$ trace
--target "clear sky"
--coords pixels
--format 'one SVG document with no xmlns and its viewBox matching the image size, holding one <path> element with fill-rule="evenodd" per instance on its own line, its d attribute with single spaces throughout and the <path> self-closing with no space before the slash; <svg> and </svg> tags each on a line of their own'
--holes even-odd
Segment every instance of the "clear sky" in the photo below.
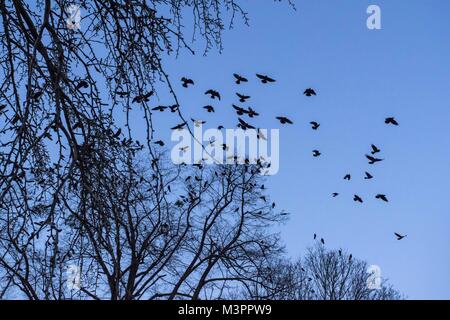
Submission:
<svg viewBox="0 0 450 320">
<path fill-rule="evenodd" d="M 285 3 L 258 1 L 245 1 L 244 7 L 250 14 L 250 28 L 237 21 L 234 29 L 224 33 L 224 50 L 221 54 L 213 50 L 206 57 L 202 55 L 200 42 L 196 57 L 185 53 L 165 60 L 172 82 L 184 75 L 194 78 L 196 85 L 190 89 L 177 88 L 185 114 L 208 121 L 207 128 L 221 124 L 233 128 L 236 124 L 236 116 L 231 107 L 236 91 L 252 95 L 251 104 L 262 115 L 251 122 L 261 128 L 279 128 L 275 116 L 282 114 L 292 119 L 296 125 L 281 128 L 280 172 L 267 181 L 271 198 L 278 203 L 278 207 L 291 213 L 290 221 L 279 229 L 291 257 L 302 255 L 315 233 L 324 238 L 328 247 L 347 249 L 356 256 L 380 267 L 384 277 L 411 299 L 450 299 L 450 89 L 450 0 L 371 1 L 359 0 L 332 1 L 328 0 L 295 1 L 298 11 L 291 10 Z M 371 4 L 380 5 L 382 12 L 382 30 L 367 30 L 366 25 L 366 9 Z M 212 102 L 202 93 L 211 87 L 219 90 L 224 97 L 220 103 L 215 103 L 217 114 L 207 115 L 201 107 Z M 380 147 L 385 161 L 370 167 L 364 157 L 372 143 Z M 255 72 L 268 74 L 279 80 L 274 84 L 263 86 L 254 79 Z M 233 83 L 233 71 L 247 76 L 252 82 L 238 87 Z M 308 99 L 301 94 L 307 86 L 315 88 L 319 96 Z M 156 116 L 162 124 L 178 124 L 167 113 Z M 386 126 L 383 118 L 393 115 L 400 123 L 400 127 Z M 385 203 L 373 198 L 378 193 L 385 193 L 391 202 Z M 322 124 L 318 131 L 311 130 L 309 123 L 312 119 Z M 366 201 L 362 204 L 353 203 L 352 197 L 356 192 Z M 396 241 L 394 231 L 409 235 L 403 241 Z M 317 148 L 324 154 L 319 158 L 313 158 L 310 152 Z M 366 169 L 375 176 L 370 182 L 363 179 Z M 353 175 L 349 183 L 342 179 L 347 172 Z M 331 192 L 339 192 L 340 196 L 333 200 Z M 160 104 L 169 104 L 162 99 Z"/>
</svg>

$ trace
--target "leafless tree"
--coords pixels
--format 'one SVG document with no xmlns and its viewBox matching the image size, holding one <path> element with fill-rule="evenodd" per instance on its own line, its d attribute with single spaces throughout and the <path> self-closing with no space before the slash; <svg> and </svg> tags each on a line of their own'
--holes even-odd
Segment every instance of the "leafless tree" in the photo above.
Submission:
<svg viewBox="0 0 450 320">
<path fill-rule="evenodd" d="M 179 106 L 173 122 L 185 121 L 182 107 L 163 64 L 163 57 L 184 50 L 192 52 L 191 39 L 198 37 L 204 41 L 206 52 L 215 46 L 222 50 L 221 34 L 239 15 L 246 23 L 248 19 L 238 0 L 150 1 L 79 1 L 82 12 L 81 30 L 74 27 L 66 9 L 72 2 L 63 0 L 0 0 L 0 171 L 0 298 L 57 299 L 192 299 L 228 297 L 238 287 L 248 287 L 270 258 L 281 251 L 277 236 L 268 232 L 269 226 L 284 219 L 261 199 L 259 168 L 245 165 L 194 167 L 171 164 L 162 150 L 155 146 L 151 104 L 153 98 L 163 91 L 169 92 L 173 99 L 166 104 Z M 146 141 L 138 141 L 131 117 L 132 112 L 139 113 L 145 121 Z M 80 270 L 80 287 L 70 289 L 65 271 L 72 264 Z M 184 25 L 190 26 L 191 33 L 186 36 Z"/>
<path fill-rule="evenodd" d="M 252 294 L 246 297 L 283 300 L 394 300 L 403 299 L 403 296 L 384 279 L 380 278 L 379 285 L 370 285 L 370 280 L 379 275 L 373 274 L 366 262 L 355 258 L 350 254 L 341 250 L 329 250 L 321 243 L 309 248 L 306 255 L 294 262 L 284 259 L 280 259 L 272 263 L 265 275 L 265 285 L 261 287 L 260 283 L 255 283 Z"/>
</svg>

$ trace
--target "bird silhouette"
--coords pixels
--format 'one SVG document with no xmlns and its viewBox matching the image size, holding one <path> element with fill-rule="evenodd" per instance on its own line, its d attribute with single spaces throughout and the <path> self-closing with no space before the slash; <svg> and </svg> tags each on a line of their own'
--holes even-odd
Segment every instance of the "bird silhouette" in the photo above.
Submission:
<svg viewBox="0 0 450 320">
<path fill-rule="evenodd" d="M 239 127 L 244 130 L 249 129 L 256 129 L 255 127 L 249 124 L 240 118 L 238 118 L 239 123 L 238 126 Z"/>
<path fill-rule="evenodd" d="M 397 238 L 397 240 L 401 240 L 407 236 L 408 235 L 399 235 L 401 234 L 394 232 L 396 233 L 394 233 Z"/>
<path fill-rule="evenodd" d="M 381 151 L 378 147 L 373 144 L 371 146 L 372 150 L 371 154 L 373 155 L 377 153 L 381 152 Z"/>
<path fill-rule="evenodd" d="M 315 241 L 317 236 L 315 232 L 313 238 Z"/>
<path fill-rule="evenodd" d="M 162 111 L 164 111 L 169 107 L 165 106 L 158 106 L 153 108 L 150 110 L 156 111 L 164 112 Z"/>
<path fill-rule="evenodd" d="M 129 96 L 130 94 L 130 92 L 126 91 L 128 92 L 122 91 L 116 91 L 116 93 L 119 97 L 123 98 Z"/>
<path fill-rule="evenodd" d="M 386 196 L 387 195 L 382 194 L 378 194 L 374 197 L 377 199 L 379 199 L 386 202 L 389 202 Z"/>
<path fill-rule="evenodd" d="M 148 102 L 150 97 L 155 93 L 152 91 L 149 92 L 145 94 L 142 94 L 135 97 L 134 98 L 132 101 L 132 103 L 139 103 Z"/>
<path fill-rule="evenodd" d="M 243 115 L 248 113 L 248 111 L 240 107 L 233 104 L 232 103 L 232 107 L 236 110 L 237 115 Z"/>
<path fill-rule="evenodd" d="M 352 254 L 350 254 L 349 257 L 349 261 L 353 260 L 352 259 Z"/>
<path fill-rule="evenodd" d="M 83 88 L 88 88 L 89 86 L 88 82 L 84 80 L 80 80 L 77 85 L 76 88 L 76 90 L 79 90 Z"/>
<path fill-rule="evenodd" d="M 363 203 L 363 201 L 361 197 L 355 194 L 353 199 L 356 203 L 357 202 Z"/>
<path fill-rule="evenodd" d="M 242 82 L 248 82 L 248 79 L 238 74 L 234 73 L 233 76 L 234 76 L 236 80 L 236 84 L 240 84 Z"/>
<path fill-rule="evenodd" d="M 311 88 L 309 88 L 304 91 L 304 95 L 309 96 L 307 97 L 315 96 L 316 94 L 316 92 Z"/>
<path fill-rule="evenodd" d="M 289 119 L 283 116 L 279 116 L 275 118 L 279 120 L 281 124 L 293 124 L 293 122 Z"/>
<path fill-rule="evenodd" d="M 319 157 L 321 154 L 319 150 L 313 150 L 313 157 Z"/>
<path fill-rule="evenodd" d="M 324 246 L 325 242 L 323 238 L 322 239 L 321 237 L 321 242 Z"/>
<path fill-rule="evenodd" d="M 385 119 L 385 123 L 387 124 L 391 124 L 396 126 L 400 125 L 399 124 L 395 119 L 394 117 L 389 117 Z"/>
<path fill-rule="evenodd" d="M 346 180 L 350 181 L 351 179 L 351 175 L 350 174 L 346 174 L 343 179 Z"/>
<path fill-rule="evenodd" d="M 384 160 L 384 159 L 375 158 L 375 157 L 368 155 L 366 155 L 366 157 L 369 161 L 369 164 L 375 164 L 376 162 L 380 162 Z"/>
<path fill-rule="evenodd" d="M 203 107 L 208 113 L 215 112 L 214 108 L 210 105 L 205 106 Z"/>
<path fill-rule="evenodd" d="M 239 101 L 243 103 L 245 103 L 248 99 L 252 98 L 250 96 L 241 94 L 240 93 L 236 93 L 236 94 L 239 98 L 240 99 Z"/>
<path fill-rule="evenodd" d="M 256 74 L 256 76 L 260 79 L 262 83 L 266 84 L 270 82 L 275 82 L 276 80 L 267 76 L 267 75 Z"/>
<path fill-rule="evenodd" d="M 200 120 L 196 120 L 192 118 L 190 119 L 195 123 L 193 124 L 197 127 L 201 127 L 200 126 L 206 123 L 206 121 Z"/>
<path fill-rule="evenodd" d="M 250 118 L 252 118 L 256 116 L 259 116 L 259 113 L 258 113 L 250 107 L 248 107 L 247 113 Z"/>
<path fill-rule="evenodd" d="M 332 193 L 333 198 L 334 197 L 336 197 L 340 194 L 336 192 Z"/>
<path fill-rule="evenodd" d="M 194 81 L 191 79 L 184 77 L 181 78 L 182 84 L 183 87 L 188 88 L 189 85 L 194 85 Z"/>
<path fill-rule="evenodd" d="M 366 177 L 365 175 L 364 179 L 368 180 L 373 178 L 373 177 L 369 172 L 365 172 Z"/>
<path fill-rule="evenodd" d="M 219 130 L 225 129 L 224 128 L 224 126 L 222 125 L 220 125 L 216 128 Z"/>
<path fill-rule="evenodd" d="M 205 95 L 210 95 L 210 98 L 213 99 L 218 98 L 216 99 L 221 100 L 221 97 L 218 91 L 210 89 L 205 92 Z"/>
<path fill-rule="evenodd" d="M 260 139 L 267 141 L 267 139 L 261 130 L 258 128 L 257 131 L 257 138 Z"/>
<path fill-rule="evenodd" d="M 163 141 L 161 140 L 157 140 L 159 141 L 155 141 L 154 143 L 160 145 L 161 147 L 165 145 Z"/>
<path fill-rule="evenodd" d="M 179 109 L 179 105 L 171 105 L 173 106 L 169 106 L 171 112 L 174 113 L 178 111 Z"/>
<path fill-rule="evenodd" d="M 186 125 L 186 122 L 184 122 L 182 123 L 177 125 L 171 128 L 171 130 L 183 130 Z"/>
<path fill-rule="evenodd" d="M 315 130 L 317 130 L 320 126 L 320 124 L 315 121 L 311 121 L 310 124 L 312 125 L 312 129 Z"/>
<path fill-rule="evenodd" d="M 180 147 L 179 150 L 184 153 L 185 152 L 189 149 L 189 146 L 182 146 L 184 147 Z"/>
</svg>

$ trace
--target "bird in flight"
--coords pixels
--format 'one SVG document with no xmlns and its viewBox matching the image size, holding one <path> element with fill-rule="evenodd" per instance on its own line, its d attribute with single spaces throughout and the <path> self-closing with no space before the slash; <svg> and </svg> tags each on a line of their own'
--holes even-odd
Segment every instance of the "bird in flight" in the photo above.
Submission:
<svg viewBox="0 0 450 320">
<path fill-rule="evenodd" d="M 195 123 L 193 124 L 197 127 L 201 127 L 200 126 L 206 123 L 206 121 L 200 120 L 196 120 L 192 118 L 190 119 Z"/>
<path fill-rule="evenodd" d="M 365 172 L 366 177 L 365 175 L 364 179 L 368 180 L 373 178 L 373 177 L 369 172 Z"/>
<path fill-rule="evenodd" d="M 210 105 L 205 106 L 203 107 L 208 113 L 215 112 L 214 108 Z"/>
<path fill-rule="evenodd" d="M 384 159 L 375 158 L 375 157 L 368 155 L 366 155 L 366 157 L 369 161 L 369 164 L 375 164 L 377 162 L 383 161 Z"/>
<path fill-rule="evenodd" d="M 315 121 L 311 121 L 310 124 L 312 125 L 312 129 L 314 130 L 317 130 L 319 128 L 320 124 Z"/>
<path fill-rule="evenodd" d="M 293 122 L 289 119 L 283 116 L 279 116 L 275 118 L 279 120 L 281 124 L 293 124 Z"/>
<path fill-rule="evenodd" d="M 394 233 L 397 238 L 397 240 L 401 240 L 407 236 L 408 235 L 401 235 L 397 233 Z"/>
<path fill-rule="evenodd" d="M 232 105 L 233 107 L 236 111 L 237 115 L 243 115 L 247 113 L 248 113 L 248 111 L 244 109 L 233 104 Z"/>
<path fill-rule="evenodd" d="M 182 123 L 177 125 L 171 128 L 171 130 L 183 130 L 186 125 L 186 122 L 184 122 Z"/>
<path fill-rule="evenodd" d="M 385 119 L 385 123 L 387 124 L 391 124 L 396 126 L 400 125 L 399 124 L 395 119 L 394 117 L 389 117 Z"/>
<path fill-rule="evenodd" d="M 189 149 L 189 146 L 182 146 L 184 147 L 180 147 L 179 150 L 184 153 L 185 152 Z"/>
<path fill-rule="evenodd" d="M 205 95 L 210 95 L 210 98 L 213 99 L 218 98 L 216 99 L 221 100 L 221 97 L 218 91 L 210 89 L 205 92 Z"/>
<path fill-rule="evenodd" d="M 372 149 L 371 154 L 373 155 L 377 153 L 381 152 L 381 151 L 378 147 L 373 144 L 371 146 Z"/>
<path fill-rule="evenodd" d="M 257 131 L 257 138 L 260 139 L 267 141 L 267 139 L 261 130 L 258 128 Z"/>
<path fill-rule="evenodd" d="M 236 80 L 236 84 L 240 84 L 242 82 L 248 82 L 248 79 L 238 74 L 234 73 L 233 76 L 234 76 Z"/>
<path fill-rule="evenodd" d="M 255 116 L 259 116 L 259 113 L 258 113 L 250 107 L 248 107 L 248 109 L 247 113 L 250 118 L 253 118 Z"/>
<path fill-rule="evenodd" d="M 171 112 L 174 113 L 178 111 L 179 107 L 178 105 L 171 105 L 173 106 L 169 106 Z"/>
<path fill-rule="evenodd" d="M 120 91 L 116 91 L 116 94 L 122 98 L 129 96 L 130 92 Z"/>
<path fill-rule="evenodd" d="M 319 150 L 313 150 L 313 157 L 319 157 L 321 154 Z"/>
<path fill-rule="evenodd" d="M 363 201 L 361 197 L 355 194 L 353 199 L 356 203 L 357 202 L 363 203 Z"/>
<path fill-rule="evenodd" d="M 389 202 L 386 196 L 387 195 L 382 194 L 378 194 L 374 197 L 377 199 L 379 199 L 386 202 Z"/>
<path fill-rule="evenodd" d="M 136 96 L 132 101 L 132 103 L 136 103 L 135 102 L 139 103 L 148 102 L 150 97 L 155 93 L 152 91 L 148 92 L 148 93 Z"/>
<path fill-rule="evenodd" d="M 307 97 L 315 96 L 316 94 L 316 92 L 311 88 L 309 88 L 304 91 L 304 95 L 309 96 Z"/>
<path fill-rule="evenodd" d="M 188 88 L 189 85 L 194 85 L 194 81 L 191 79 L 184 77 L 181 78 L 182 84 L 183 87 Z"/>
<path fill-rule="evenodd" d="M 351 175 L 350 174 L 346 174 L 343 179 L 346 180 L 350 181 L 351 179 Z"/>
<path fill-rule="evenodd" d="M 267 76 L 267 75 L 256 74 L 256 76 L 260 79 L 262 83 L 266 84 L 270 82 L 275 82 L 276 80 Z"/>
<path fill-rule="evenodd" d="M 243 103 L 247 101 L 246 100 L 250 99 L 252 97 L 238 93 L 235 94 L 239 97 L 240 100 L 239 101 Z"/>
<path fill-rule="evenodd" d="M 246 122 L 240 118 L 238 118 L 239 123 L 238 126 L 239 127 L 243 129 L 243 130 L 250 129 L 254 129 L 256 128 Z"/>
<path fill-rule="evenodd" d="M 153 143 L 157 144 L 162 147 L 163 145 L 164 147 L 164 142 L 161 140 L 159 140 Z"/>
<path fill-rule="evenodd" d="M 151 109 L 151 110 L 155 111 L 159 111 L 162 112 L 169 107 L 165 106 L 158 106 Z"/>
<path fill-rule="evenodd" d="M 333 198 L 334 197 L 336 197 L 340 194 L 336 192 L 332 193 Z"/>
</svg>

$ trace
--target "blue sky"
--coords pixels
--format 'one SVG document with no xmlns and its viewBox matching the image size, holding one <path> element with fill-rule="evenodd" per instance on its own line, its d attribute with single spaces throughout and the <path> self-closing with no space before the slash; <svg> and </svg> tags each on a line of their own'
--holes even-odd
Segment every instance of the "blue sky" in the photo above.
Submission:
<svg viewBox="0 0 450 320">
<path fill-rule="evenodd" d="M 279 229 L 291 257 L 302 255 L 316 232 L 332 248 L 345 248 L 358 257 L 380 266 L 383 276 L 411 299 L 450 299 L 450 199 L 448 195 L 450 180 L 450 81 L 450 21 L 448 17 L 450 2 L 445 0 L 373 1 L 357 0 L 333 1 L 318 0 L 310 1 L 296 1 L 297 11 L 291 10 L 286 4 L 268 1 L 244 1 L 244 8 L 250 13 L 250 28 L 238 22 L 233 29 L 224 33 L 224 50 L 221 54 L 213 50 L 206 57 L 201 54 L 202 44 L 197 43 L 197 55 L 182 54 L 177 58 L 165 58 L 166 67 L 173 82 L 185 74 L 197 82 L 190 90 L 177 88 L 184 112 L 190 116 L 207 120 L 209 128 L 221 124 L 233 128 L 237 119 L 231 107 L 236 90 L 252 95 L 251 104 L 262 115 L 251 123 L 264 128 L 279 128 L 275 116 L 282 114 L 292 119 L 296 125 L 280 129 L 280 171 L 267 182 L 272 199 L 278 203 L 278 207 L 291 213 L 290 221 Z M 371 4 L 380 5 L 382 12 L 382 30 L 367 30 L 366 25 L 366 9 Z M 225 97 L 216 105 L 217 114 L 207 116 L 202 107 L 211 102 L 202 92 L 215 87 Z M 384 162 L 370 167 L 364 157 L 372 143 L 381 148 Z M 256 72 L 272 75 L 279 81 L 264 87 L 253 78 Z M 237 87 L 232 78 L 233 71 L 248 76 L 250 83 Z M 386 126 L 383 118 L 393 115 L 401 122 L 399 127 Z M 306 98 L 301 94 L 306 87 L 314 87 L 318 93 L 318 97 Z M 387 204 L 373 198 L 378 193 L 385 193 L 391 201 Z M 322 124 L 318 131 L 312 131 L 309 124 L 314 119 Z M 356 192 L 366 201 L 357 205 L 351 199 Z M 396 241 L 393 232 L 409 235 L 403 241 Z M 161 126 L 166 124 L 170 115 L 158 115 Z M 319 159 L 311 156 L 312 149 L 319 149 L 323 154 Z M 370 181 L 363 179 L 366 169 L 376 177 Z M 342 179 L 347 172 L 353 175 L 349 183 Z M 338 191 L 341 195 L 334 199 L 329 195 Z"/>
</svg>

